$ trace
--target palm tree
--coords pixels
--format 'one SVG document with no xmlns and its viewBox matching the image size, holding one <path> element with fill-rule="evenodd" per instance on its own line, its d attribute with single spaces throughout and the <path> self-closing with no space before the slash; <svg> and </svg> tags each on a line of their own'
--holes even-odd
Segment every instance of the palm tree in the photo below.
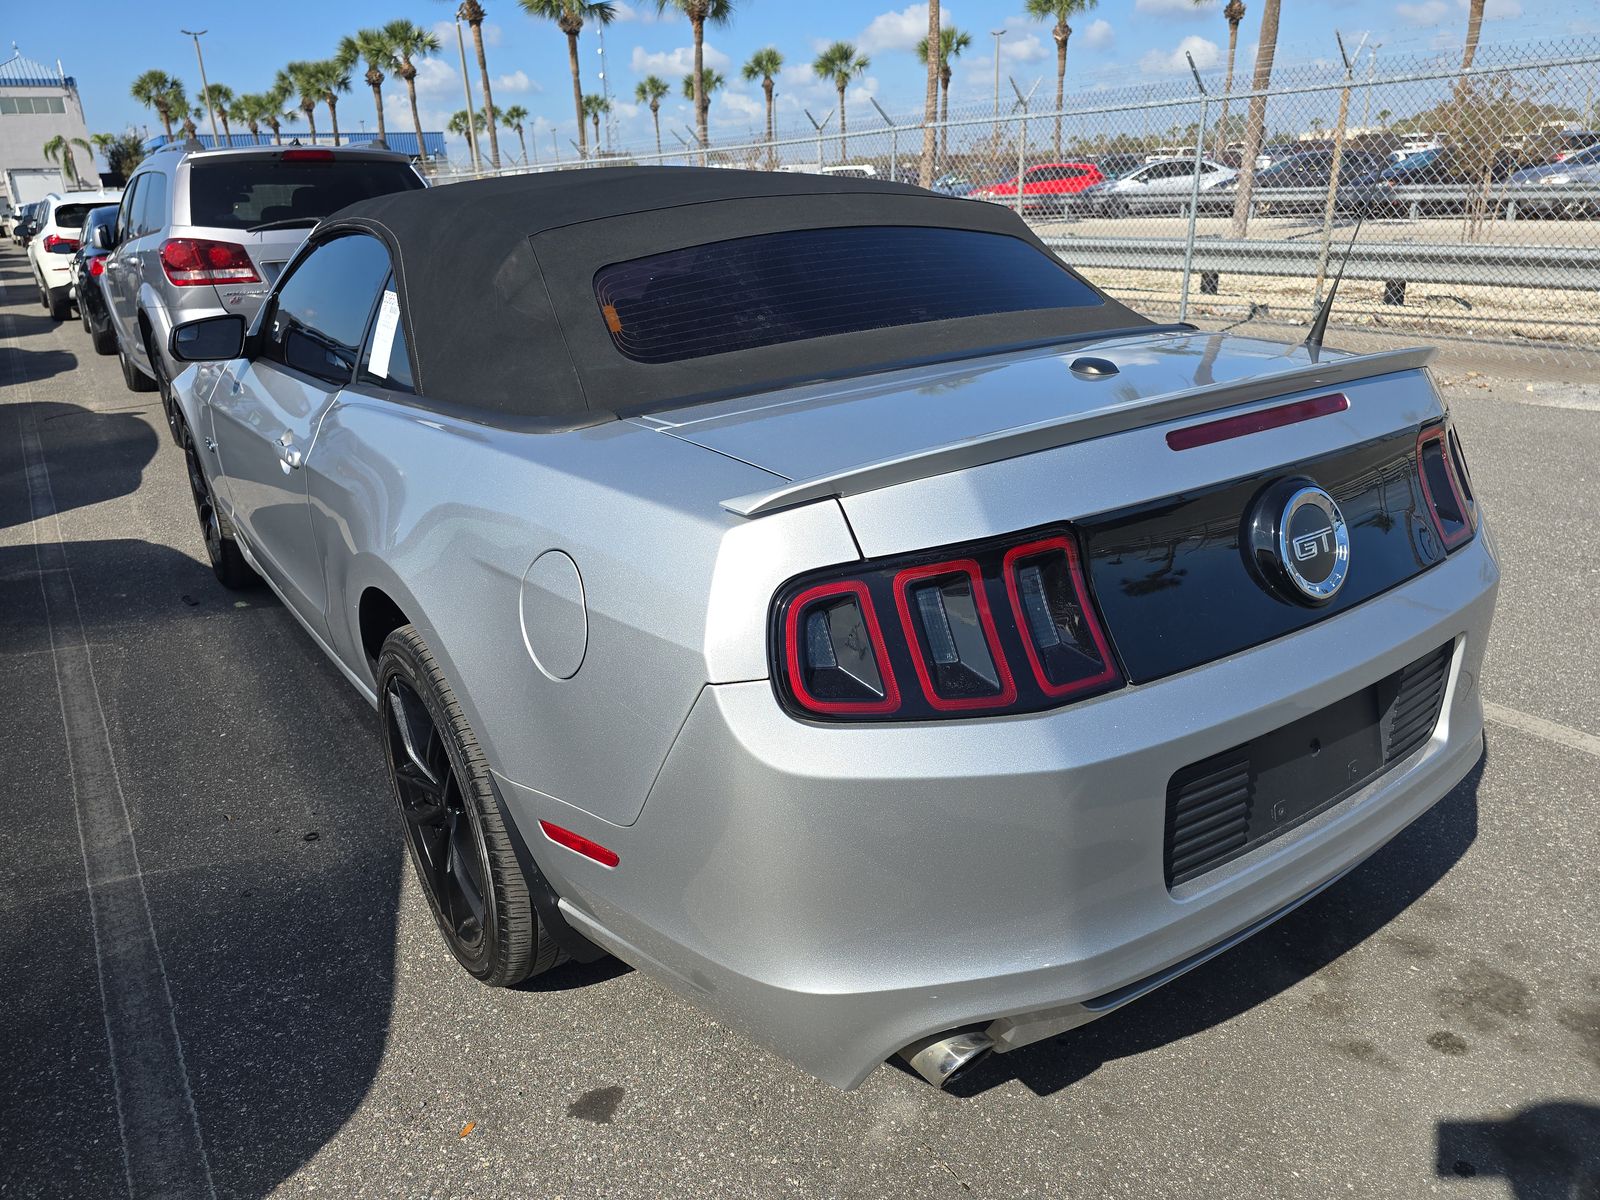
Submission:
<svg viewBox="0 0 1600 1200">
<path fill-rule="evenodd" d="M 273 90 L 283 95 L 286 101 L 290 98 L 297 98 L 297 108 L 307 119 L 311 144 L 316 144 L 315 108 L 322 98 L 320 80 L 316 62 L 296 61 L 288 64 L 278 73 Z"/>
<path fill-rule="evenodd" d="M 329 108 L 333 139 L 333 144 L 338 147 L 341 143 L 337 117 L 338 93 L 348 94 L 351 88 L 349 69 L 336 59 L 319 60 L 315 65 L 318 80 L 321 87 L 322 98 Z"/>
<path fill-rule="evenodd" d="M 846 154 L 846 111 L 845 98 L 848 85 L 870 68 L 870 60 L 848 42 L 836 41 L 820 54 L 812 64 L 814 73 L 818 78 L 831 81 L 837 89 L 840 121 L 840 158 L 844 158 Z"/>
<path fill-rule="evenodd" d="M 292 124 L 299 119 L 297 109 L 291 106 L 291 101 L 294 97 L 294 89 L 285 83 L 281 73 L 270 89 L 263 97 L 266 102 L 266 110 L 263 120 L 272 131 L 275 144 L 281 144 L 281 123 Z"/>
<path fill-rule="evenodd" d="M 524 134 L 524 126 L 530 115 L 527 109 L 519 104 L 507 108 L 500 113 L 500 123 L 517 133 L 521 150 L 522 165 L 526 166 L 528 162 L 528 155 L 526 142 Z"/>
<path fill-rule="evenodd" d="M 690 77 L 691 81 L 702 81 L 706 78 L 703 57 L 705 24 L 726 25 L 731 19 L 735 5 L 733 0 L 656 0 L 658 13 L 663 13 L 670 7 L 684 14 L 691 24 L 693 44 L 693 68 Z M 698 88 L 691 98 L 694 104 L 697 126 L 696 131 L 702 146 L 708 145 L 707 118 L 710 94 Z"/>
<path fill-rule="evenodd" d="M 423 146 L 423 132 L 417 102 L 415 80 L 418 72 L 414 62 L 439 52 L 441 45 L 436 36 L 404 18 L 387 23 L 382 30 L 398 60 L 393 72 L 406 83 L 417 142 L 419 159 L 427 162 Z"/>
<path fill-rule="evenodd" d="M 105 157 L 110 168 L 111 153 L 118 144 L 118 136 L 108 133 L 95 133 L 90 135 L 89 141 L 100 154 Z"/>
<path fill-rule="evenodd" d="M 1485 0 L 1469 0 L 1468 11 L 1468 23 L 1461 70 L 1463 74 L 1471 68 L 1478 48 L 1485 7 Z"/>
<path fill-rule="evenodd" d="M 73 145 L 81 147 L 92 159 L 93 149 L 87 140 L 80 138 L 72 138 L 56 135 L 43 144 L 43 153 L 48 161 L 59 162 L 63 177 L 70 181 L 70 185 L 81 184 L 82 180 L 78 173 L 72 150 Z"/>
<path fill-rule="evenodd" d="M 742 69 L 743 79 L 753 82 L 760 78 L 765 97 L 766 113 L 765 139 L 768 144 L 769 170 L 775 164 L 775 149 L 772 145 L 775 136 L 774 115 L 774 80 L 783 66 L 783 57 L 775 47 L 766 47 L 756 51 Z"/>
<path fill-rule="evenodd" d="M 486 17 L 486 10 L 475 0 L 460 0 L 457 8 L 456 19 L 467 23 L 471 29 L 477 62 L 479 68 L 484 111 L 494 111 L 482 31 L 482 25 Z M 491 123 L 488 128 L 491 165 L 495 170 L 499 167 L 498 141 L 495 126 Z"/>
<path fill-rule="evenodd" d="M 726 81 L 723 75 L 711 68 L 706 68 L 701 73 L 698 93 L 703 100 L 708 115 L 710 100 L 714 92 L 724 87 Z M 684 99 L 694 101 L 697 92 L 695 76 L 691 73 L 684 76 L 682 82 L 682 94 Z M 709 145 L 705 135 L 700 134 L 702 150 Z"/>
<path fill-rule="evenodd" d="M 386 77 L 385 72 L 394 70 L 396 65 L 395 49 L 384 29 L 363 29 L 353 36 L 341 38 L 335 59 L 346 71 L 352 70 L 360 61 L 365 63 L 364 79 L 373 93 L 377 124 L 377 142 L 387 148 L 385 115 L 382 94 L 382 86 Z"/>
<path fill-rule="evenodd" d="M 1246 13 L 1246 6 L 1239 0 L 1230 0 L 1222 12 L 1229 28 L 1229 41 L 1223 103 L 1217 134 L 1216 153 L 1220 159 L 1226 148 L 1226 140 L 1229 123 L 1229 108 L 1234 77 L 1236 52 L 1239 26 Z M 1208 0 L 1193 0 L 1197 7 Z"/>
<path fill-rule="evenodd" d="M 923 131 L 923 144 L 919 161 L 918 177 L 920 186 L 926 188 L 932 184 L 935 147 L 935 123 L 937 118 L 939 90 L 939 74 L 936 62 L 930 58 L 927 64 Z M 942 26 L 939 0 L 928 0 L 928 30 L 926 37 L 930 44 L 940 36 Z"/>
<path fill-rule="evenodd" d="M 597 156 L 601 152 L 600 116 L 607 114 L 611 111 L 610 101 L 602 95 L 594 94 L 588 94 L 583 97 L 583 110 L 586 116 L 594 123 L 594 145 Z"/>
<path fill-rule="evenodd" d="M 1069 21 L 1073 17 L 1097 7 L 1098 0 L 1027 0 L 1026 13 L 1035 21 L 1054 20 L 1052 33 L 1057 49 L 1057 80 L 1054 143 L 1055 154 L 1059 158 L 1061 154 L 1062 128 L 1062 111 L 1064 107 L 1064 85 L 1069 41 L 1072 31 Z"/>
<path fill-rule="evenodd" d="M 1389 120 L 1392 115 L 1391 110 L 1385 109 L 1380 109 L 1377 115 L 1380 122 L 1380 127 L 1387 130 Z"/>
<path fill-rule="evenodd" d="M 659 120 L 659 111 L 661 99 L 670 93 L 670 84 L 653 74 L 648 76 L 637 85 L 635 92 L 635 98 L 638 103 L 647 104 L 652 114 L 655 132 L 656 152 L 658 159 L 662 153 Z"/>
<path fill-rule="evenodd" d="M 232 103 L 232 114 L 235 119 L 239 119 L 249 130 L 254 144 L 261 145 L 260 125 L 266 118 L 269 110 L 268 99 L 265 95 L 245 93 L 234 96 Z"/>
<path fill-rule="evenodd" d="M 172 119 L 175 112 L 187 113 L 187 102 L 182 81 L 157 70 L 143 72 L 133 83 L 130 90 L 132 98 L 156 112 L 162 124 L 166 138 L 170 141 L 173 135 Z"/>
<path fill-rule="evenodd" d="M 215 113 L 222 126 L 224 146 L 231 145 L 231 129 L 229 123 L 230 109 L 235 97 L 232 91 L 226 84 L 212 83 L 203 88 L 200 97 L 203 104 L 211 111 Z"/>
<path fill-rule="evenodd" d="M 524 11 L 531 16 L 554 21 L 567 38 L 578 134 L 578 146 L 580 158 L 587 156 L 584 98 L 581 87 L 578 50 L 578 37 L 586 19 L 593 20 L 602 26 L 609 25 L 615 16 L 615 7 L 609 0 L 517 0 Z"/>
<path fill-rule="evenodd" d="M 1275 55 L 1280 15 L 1281 0 L 1265 0 L 1256 56 L 1251 98 L 1248 110 L 1241 163 L 1232 217 L 1231 236 L 1237 239 L 1246 236 L 1253 188 L 1256 157 L 1260 150 L 1264 130 L 1268 89 Z"/>
<path fill-rule="evenodd" d="M 952 26 L 941 27 L 939 38 L 939 76 L 942 95 L 942 107 L 941 122 L 948 122 L 948 95 L 952 74 L 950 61 L 972 45 L 971 35 Z M 939 156 L 942 161 L 948 157 L 948 127 L 942 124 Z M 929 40 L 925 37 L 919 41 L 916 50 L 919 61 L 927 65 Z"/>
</svg>

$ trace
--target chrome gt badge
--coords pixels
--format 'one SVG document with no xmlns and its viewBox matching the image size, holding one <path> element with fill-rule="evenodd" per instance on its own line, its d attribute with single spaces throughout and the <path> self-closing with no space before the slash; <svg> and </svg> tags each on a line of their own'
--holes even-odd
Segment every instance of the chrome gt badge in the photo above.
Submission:
<svg viewBox="0 0 1600 1200">
<path fill-rule="evenodd" d="M 1303 478 L 1276 482 L 1258 498 L 1247 524 L 1246 550 L 1267 583 L 1287 598 L 1315 605 L 1328 603 L 1343 586 L 1350 566 L 1350 541 L 1346 522 L 1337 504 L 1326 491 Z"/>
</svg>

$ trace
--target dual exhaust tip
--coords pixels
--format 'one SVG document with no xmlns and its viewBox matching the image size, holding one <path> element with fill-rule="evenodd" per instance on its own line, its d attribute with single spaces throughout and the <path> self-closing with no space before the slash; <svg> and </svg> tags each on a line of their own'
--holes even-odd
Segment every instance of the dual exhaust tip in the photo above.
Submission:
<svg viewBox="0 0 1600 1200">
<path fill-rule="evenodd" d="M 995 1048 L 994 1040 L 981 1028 L 939 1034 L 914 1042 L 900 1050 L 897 1055 L 910 1069 L 936 1088 L 945 1089 L 953 1084 L 986 1058 Z"/>
</svg>

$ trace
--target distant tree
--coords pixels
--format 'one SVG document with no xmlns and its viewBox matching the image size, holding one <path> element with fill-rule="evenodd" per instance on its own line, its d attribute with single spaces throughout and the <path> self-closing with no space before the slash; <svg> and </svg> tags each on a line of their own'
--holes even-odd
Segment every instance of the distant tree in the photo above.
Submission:
<svg viewBox="0 0 1600 1200">
<path fill-rule="evenodd" d="M 1028 16 L 1035 20 L 1054 20 L 1052 34 L 1057 50 L 1057 80 L 1054 143 L 1055 153 L 1059 158 L 1061 150 L 1062 111 L 1064 107 L 1064 86 L 1069 40 L 1072 33 L 1070 18 L 1091 10 L 1097 6 L 1098 0 L 1027 0 L 1026 9 Z"/>
<path fill-rule="evenodd" d="M 600 116 L 610 113 L 612 106 L 608 98 L 597 94 L 588 94 L 583 97 L 583 109 L 586 116 L 594 123 L 594 146 L 596 155 L 601 152 Z"/>
<path fill-rule="evenodd" d="M 106 159 L 108 172 L 126 179 L 144 156 L 141 138 L 134 130 L 130 129 L 119 135 L 101 134 L 93 135 L 92 140 L 100 148 Z"/>
<path fill-rule="evenodd" d="M 735 6 L 734 0 L 656 0 L 658 13 L 663 13 L 669 8 L 675 9 L 688 18 L 691 26 L 693 49 L 693 69 L 688 78 L 693 82 L 706 80 L 703 50 L 705 24 L 725 25 L 731 20 Z M 695 109 L 696 131 L 702 146 L 709 145 L 708 126 L 709 93 L 698 89 L 691 98 Z"/>
<path fill-rule="evenodd" d="M 919 160 L 918 177 L 921 186 L 928 187 L 933 179 L 934 158 L 936 148 L 935 135 L 939 98 L 939 73 L 937 61 L 930 57 L 927 62 L 926 83 L 923 128 L 923 143 Z M 931 44 L 939 37 L 942 27 L 939 0 L 927 0 L 927 41 Z"/>
<path fill-rule="evenodd" d="M 1478 48 L 1485 8 L 1485 0 L 1468 0 L 1468 22 L 1461 69 L 1464 74 L 1472 67 Z"/>
<path fill-rule="evenodd" d="M 951 59 L 957 57 L 972 44 L 972 36 L 951 26 L 945 26 L 940 29 L 938 66 L 942 96 L 942 107 L 941 122 L 948 122 L 949 87 L 952 77 Z M 916 51 L 919 61 L 927 65 L 929 40 L 925 37 L 917 43 Z M 948 128 L 942 124 L 940 156 L 941 160 L 948 157 Z M 1059 156 L 1059 143 L 1057 150 Z"/>
<path fill-rule="evenodd" d="M 229 122 L 231 106 L 235 95 L 227 85 L 219 83 L 212 83 L 203 88 L 200 94 L 201 103 L 211 112 L 215 113 L 222 126 L 223 145 L 231 145 L 231 130 Z"/>
<path fill-rule="evenodd" d="M 840 122 L 839 141 L 841 160 L 846 154 L 846 90 L 849 84 L 870 69 L 870 59 L 849 42 L 836 41 L 819 54 L 812 64 L 814 74 L 819 78 L 833 83 L 837 91 Z"/>
<path fill-rule="evenodd" d="M 1254 76 L 1251 90 L 1253 95 L 1249 105 L 1230 232 L 1235 239 L 1246 237 L 1254 184 L 1255 159 L 1261 147 L 1266 115 L 1266 93 L 1270 85 L 1281 14 L 1281 0 L 1265 0 L 1254 67 Z"/>
<path fill-rule="evenodd" d="M 87 140 L 80 138 L 71 138 L 57 135 L 43 143 L 43 153 L 48 161 L 59 163 L 63 177 L 69 181 L 69 186 L 81 184 L 82 180 L 78 173 L 72 147 L 78 145 L 92 160 L 93 148 Z"/>
<path fill-rule="evenodd" d="M 635 98 L 637 102 L 648 105 L 651 112 L 654 125 L 656 148 L 658 159 L 662 152 L 659 119 L 660 100 L 670 93 L 670 85 L 664 80 L 653 74 L 638 83 L 635 90 Z"/>
<path fill-rule="evenodd" d="M 261 144 L 260 126 L 266 119 L 270 108 L 268 97 L 262 94 L 243 93 L 234 97 L 232 103 L 232 117 L 242 122 L 249 131 L 255 144 Z"/>
<path fill-rule="evenodd" d="M 415 81 L 418 71 L 415 62 L 440 52 L 441 44 L 435 35 L 405 19 L 388 22 L 382 30 L 390 42 L 398 61 L 394 72 L 406 83 L 420 161 L 427 162 L 423 146 L 423 131 L 418 108 Z"/>
<path fill-rule="evenodd" d="M 296 61 L 288 64 L 277 74 L 274 87 L 287 98 L 297 99 L 298 110 L 306 116 L 311 144 L 316 143 L 315 107 L 321 100 L 321 84 L 316 62 Z"/>
<path fill-rule="evenodd" d="M 520 105 L 512 105 L 499 113 L 501 125 L 515 132 L 518 136 L 521 149 L 521 162 L 525 167 L 528 163 L 528 154 L 524 131 L 525 125 L 530 115 L 527 109 Z"/>
<path fill-rule="evenodd" d="M 725 86 L 726 81 L 723 75 L 711 68 L 706 68 L 701 72 L 699 94 L 703 98 L 708 114 L 710 101 L 713 94 Z M 684 75 L 682 82 L 682 96 L 693 103 L 696 95 L 696 81 L 693 73 Z M 702 146 L 709 145 L 702 134 Z"/>
<path fill-rule="evenodd" d="M 1380 122 L 1380 127 L 1384 129 L 1388 129 L 1388 123 L 1392 115 L 1391 110 L 1385 109 L 1380 109 L 1377 115 Z"/>
<path fill-rule="evenodd" d="M 396 69 L 398 62 L 394 45 L 385 29 L 368 28 L 341 39 L 334 59 L 347 72 L 364 63 L 365 67 L 364 80 L 372 91 L 376 111 L 377 141 L 387 146 L 385 114 L 381 88 L 388 72 Z"/>
<path fill-rule="evenodd" d="M 139 103 L 155 111 L 162 124 L 166 138 L 170 141 L 173 135 L 172 121 L 175 114 L 187 114 L 187 102 L 182 81 L 158 70 L 149 70 L 140 75 L 131 86 L 130 95 Z"/>
<path fill-rule="evenodd" d="M 592 20 L 602 26 L 609 25 L 615 16 L 615 6 L 608 0 L 518 0 L 520 7 L 530 16 L 552 21 L 567 36 L 580 157 L 587 157 L 586 114 L 581 86 L 578 47 L 578 37 L 586 20 Z"/>
<path fill-rule="evenodd" d="M 783 65 L 783 56 L 776 48 L 769 46 L 756 51 L 742 69 L 743 79 L 752 82 L 760 79 L 765 97 L 765 139 L 768 144 L 769 169 L 774 164 L 775 150 L 771 145 L 775 137 L 774 106 L 774 82 Z"/>
<path fill-rule="evenodd" d="M 329 108 L 334 146 L 341 145 L 337 117 L 337 103 L 339 93 L 349 93 L 351 86 L 349 69 L 337 59 L 318 60 L 312 64 L 315 79 L 321 92 L 321 98 Z"/>
<path fill-rule="evenodd" d="M 467 23 L 471 31 L 479 72 L 484 111 L 495 111 L 491 93 L 490 78 L 487 68 L 482 27 L 487 11 L 475 0 L 458 0 L 456 19 Z M 489 149 L 492 168 L 498 169 L 500 165 L 497 134 L 494 125 L 490 124 L 488 128 Z"/>
</svg>

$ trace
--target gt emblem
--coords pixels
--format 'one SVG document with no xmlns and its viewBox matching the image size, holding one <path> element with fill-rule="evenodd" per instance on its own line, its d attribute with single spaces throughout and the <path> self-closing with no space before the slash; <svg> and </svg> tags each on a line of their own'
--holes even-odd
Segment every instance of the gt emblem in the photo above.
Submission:
<svg viewBox="0 0 1600 1200">
<path fill-rule="evenodd" d="M 1330 524 L 1312 533 L 1296 537 L 1293 542 L 1293 551 L 1295 559 L 1302 562 L 1314 559 L 1321 553 L 1331 553 L 1334 549 L 1333 539 L 1334 531 Z"/>
<path fill-rule="evenodd" d="M 1244 549 L 1262 582 L 1281 598 L 1318 606 L 1327 603 L 1341 590 L 1350 569 L 1351 543 L 1344 516 L 1330 494 L 1304 477 L 1277 480 L 1259 494 L 1248 515 L 1244 533 Z"/>
</svg>

